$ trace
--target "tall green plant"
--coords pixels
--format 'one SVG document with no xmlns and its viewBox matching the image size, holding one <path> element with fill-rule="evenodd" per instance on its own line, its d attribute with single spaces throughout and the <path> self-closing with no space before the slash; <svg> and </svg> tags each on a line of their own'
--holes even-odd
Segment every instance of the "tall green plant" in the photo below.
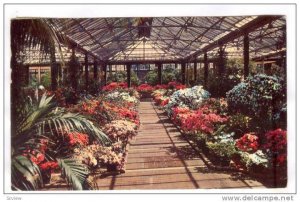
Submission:
<svg viewBox="0 0 300 202">
<path fill-rule="evenodd" d="M 86 188 L 86 182 L 83 178 L 87 179 L 86 169 L 83 165 L 77 162 L 72 162 L 65 160 L 58 160 L 66 158 L 67 152 L 57 152 L 58 148 L 54 146 L 59 144 L 56 137 L 60 135 L 62 131 L 76 131 L 86 133 L 93 139 L 102 144 L 110 144 L 109 138 L 96 126 L 82 115 L 68 112 L 63 108 L 58 108 L 53 101 L 53 97 L 48 97 L 44 94 L 37 105 L 31 105 L 31 107 L 26 107 L 22 116 L 18 118 L 11 137 L 12 143 L 12 154 L 11 152 L 12 163 L 11 167 L 12 171 L 12 188 L 16 190 L 35 190 L 41 187 L 43 184 L 40 172 L 37 165 L 24 156 L 24 151 L 29 149 L 38 152 L 40 149 L 40 140 L 46 138 L 53 147 L 49 149 L 45 155 L 47 159 L 59 161 L 59 164 L 66 174 L 67 180 L 74 189 Z M 78 183 L 85 183 L 80 187 Z M 73 179 L 80 177 L 81 176 L 77 181 Z"/>
</svg>

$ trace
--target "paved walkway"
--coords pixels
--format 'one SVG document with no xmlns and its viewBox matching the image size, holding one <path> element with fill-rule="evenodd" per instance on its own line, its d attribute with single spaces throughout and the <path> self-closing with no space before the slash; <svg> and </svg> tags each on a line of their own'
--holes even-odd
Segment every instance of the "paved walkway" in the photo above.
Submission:
<svg viewBox="0 0 300 202">
<path fill-rule="evenodd" d="M 97 180 L 99 189 L 116 189 L 120 190 L 135 189 L 180 189 L 213 188 L 263 188 L 262 184 L 256 181 L 248 179 L 242 179 L 232 174 L 208 170 L 204 163 L 193 150 L 187 142 L 180 137 L 180 133 L 177 129 L 162 112 L 155 107 L 152 102 L 141 102 L 139 108 L 141 124 L 138 135 L 135 139 L 131 141 L 126 167 L 126 173 L 118 175 L 105 177 Z"/>
</svg>

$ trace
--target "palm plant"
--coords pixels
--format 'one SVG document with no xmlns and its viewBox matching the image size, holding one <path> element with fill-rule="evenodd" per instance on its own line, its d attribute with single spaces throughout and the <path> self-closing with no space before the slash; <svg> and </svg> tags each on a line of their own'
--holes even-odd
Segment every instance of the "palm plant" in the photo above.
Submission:
<svg viewBox="0 0 300 202">
<path fill-rule="evenodd" d="M 12 99 L 12 117 L 14 121 L 15 115 L 19 113 L 18 109 L 15 107 L 22 103 L 22 87 L 27 86 L 28 75 L 26 71 L 28 71 L 24 64 L 24 60 L 23 56 L 28 54 L 27 50 L 38 50 L 39 52 L 40 59 L 46 58 L 50 54 L 51 72 L 51 84 L 53 91 L 57 86 L 57 79 L 55 75 L 57 74 L 57 66 L 55 53 L 57 48 L 60 58 L 63 64 L 64 64 L 63 56 L 60 44 L 60 42 L 66 43 L 66 39 L 61 35 L 57 33 L 51 25 L 51 21 L 44 19 L 13 19 L 11 22 L 11 55 L 12 83 L 11 87 Z"/>
<path fill-rule="evenodd" d="M 29 150 L 37 152 L 41 151 L 41 139 L 47 139 L 52 146 L 45 154 L 46 159 L 57 161 L 64 174 L 69 184 L 72 185 L 73 189 L 86 189 L 90 187 L 87 179 L 88 175 L 88 171 L 84 165 L 69 158 L 68 160 L 70 152 L 63 152 L 59 142 L 56 141 L 58 136 L 61 134 L 61 131 L 76 131 L 85 133 L 89 135 L 91 139 L 105 145 L 111 144 L 109 138 L 96 126 L 82 115 L 68 112 L 63 108 L 58 108 L 53 101 L 53 97 L 48 97 L 44 94 L 37 105 L 33 105 L 30 107 L 23 107 L 24 110 L 15 121 L 15 127 L 12 127 L 12 168 L 12 188 L 16 190 L 35 190 L 40 188 L 43 184 L 41 173 L 38 166 L 28 158 L 24 156 L 24 151 Z"/>
</svg>

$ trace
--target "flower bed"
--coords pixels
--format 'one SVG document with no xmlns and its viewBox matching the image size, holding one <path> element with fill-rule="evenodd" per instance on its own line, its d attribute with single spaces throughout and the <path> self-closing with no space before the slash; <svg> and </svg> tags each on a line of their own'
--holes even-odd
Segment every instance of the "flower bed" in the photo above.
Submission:
<svg viewBox="0 0 300 202">
<path fill-rule="evenodd" d="M 93 166 L 97 165 L 101 167 L 106 167 L 108 171 L 114 168 L 121 172 L 125 172 L 125 165 L 127 153 L 127 145 L 132 138 L 137 135 L 137 131 L 140 123 L 137 108 L 139 101 L 139 94 L 133 89 L 125 88 L 123 84 L 113 83 L 103 87 L 104 93 L 98 97 L 91 99 L 86 99 L 77 105 L 73 107 L 72 111 L 83 114 L 98 124 L 105 134 L 109 137 L 113 144 L 109 146 L 94 145 L 87 148 L 81 152 L 77 152 L 77 156 L 89 165 L 91 163 L 86 160 L 87 156 L 93 156 L 94 161 Z M 93 147 L 99 148 L 102 151 L 94 151 Z M 104 155 L 102 158 L 100 154 Z"/>
<path fill-rule="evenodd" d="M 167 84 L 158 85 L 152 86 L 148 84 L 142 84 L 135 89 L 140 93 L 142 98 L 149 98 L 153 97 L 153 93 L 156 93 L 161 90 L 165 90 L 169 92 L 169 94 L 171 94 L 175 91 L 177 90 L 186 88 L 186 86 L 174 81 L 172 82 L 170 82 Z M 158 101 L 159 98 L 157 96 L 157 100 L 159 103 L 163 101 Z M 165 100 L 164 105 L 167 104 Z"/>
<path fill-rule="evenodd" d="M 271 124 L 266 124 L 265 127 L 257 123 L 256 114 L 245 113 L 237 107 L 232 111 L 232 100 L 229 99 L 230 103 L 228 104 L 226 99 L 222 98 L 218 99 L 214 98 L 209 98 L 209 93 L 204 90 L 202 86 L 194 86 L 196 87 L 175 91 L 171 93 L 164 89 L 155 90 L 152 94 L 155 103 L 163 110 L 167 113 L 169 117 L 187 139 L 203 153 L 204 153 L 213 164 L 228 169 L 242 170 L 256 176 L 260 173 L 266 176 L 266 179 L 270 179 L 276 182 L 278 186 L 285 186 L 287 165 L 286 158 L 286 150 L 287 146 L 286 139 L 286 131 L 282 129 L 273 129 L 268 126 Z M 267 92 L 269 88 L 267 84 L 266 88 Z M 229 94 L 233 94 L 233 89 Z M 261 168 L 261 172 L 257 171 Z"/>
<path fill-rule="evenodd" d="M 93 189 L 93 185 L 88 178 L 95 172 L 107 170 L 110 171 L 125 172 L 125 167 L 129 141 L 136 135 L 140 123 L 137 108 L 139 101 L 139 95 L 136 90 L 130 88 L 126 88 L 124 84 L 112 83 L 103 88 L 103 93 L 96 97 L 88 96 L 84 97 L 77 103 L 66 105 L 60 101 L 65 99 L 64 95 L 59 90 L 50 97 L 43 96 L 38 106 L 37 111 L 32 110 L 32 115 L 27 116 L 32 119 L 37 117 L 37 122 L 31 132 L 22 136 L 30 138 L 24 142 L 21 147 L 16 147 L 15 151 L 21 154 L 13 159 L 13 168 L 14 176 L 28 176 L 28 181 L 22 177 L 21 183 L 14 179 L 13 183 L 21 189 L 38 189 L 51 181 L 50 180 L 52 173 L 62 176 L 75 189 Z M 21 175 L 19 168 L 20 163 L 25 166 L 30 167 L 32 172 L 28 173 L 27 168 L 23 168 Z M 49 102 L 55 97 L 60 105 L 65 107 L 54 108 L 56 103 Z M 19 129 L 25 126 L 18 125 Z M 39 113 L 40 107 L 43 111 Z"/>
<path fill-rule="evenodd" d="M 148 84 L 143 84 L 139 85 L 136 89 L 141 95 L 141 98 L 151 98 L 151 93 L 153 92 L 154 88 L 154 87 Z"/>
</svg>

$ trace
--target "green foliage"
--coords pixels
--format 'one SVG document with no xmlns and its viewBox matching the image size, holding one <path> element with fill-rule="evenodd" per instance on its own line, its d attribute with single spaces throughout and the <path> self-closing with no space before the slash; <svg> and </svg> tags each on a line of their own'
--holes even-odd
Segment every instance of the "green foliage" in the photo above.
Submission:
<svg viewBox="0 0 300 202">
<path fill-rule="evenodd" d="M 152 70 L 154 71 L 149 71 L 144 78 L 146 83 L 151 85 L 155 85 L 158 84 L 158 74 L 157 70 Z"/>
<path fill-rule="evenodd" d="M 220 160 L 230 160 L 235 153 L 237 152 L 235 146 L 232 142 L 217 142 L 213 143 L 211 142 L 207 142 L 207 148 L 208 148 L 210 153 L 220 158 Z"/>
<path fill-rule="evenodd" d="M 239 138 L 243 136 L 246 133 L 251 132 L 251 121 L 252 119 L 250 117 L 240 113 L 236 113 L 238 114 L 232 114 L 234 115 L 230 116 L 229 120 L 224 130 L 228 132 L 234 132 L 235 134 L 235 138 Z"/>
<path fill-rule="evenodd" d="M 267 155 L 260 150 L 255 151 L 257 152 L 251 154 L 247 152 L 244 152 L 240 151 L 239 153 L 241 157 L 241 161 L 245 164 L 248 170 L 250 171 L 254 168 L 252 167 L 260 166 L 266 168 L 268 168 L 270 165 L 270 160 L 269 160 Z"/>
<path fill-rule="evenodd" d="M 240 83 L 244 73 L 244 68 L 243 60 L 239 58 L 229 58 L 231 59 L 226 58 L 223 70 L 224 71 L 221 76 L 217 71 L 211 72 L 209 77 L 208 84 L 208 90 L 212 95 L 212 97 L 224 97 L 226 96 L 226 92 L 230 90 L 235 86 Z M 249 67 L 250 75 L 254 74 L 256 70 L 255 69 L 255 63 L 252 61 L 249 62 Z"/>
<path fill-rule="evenodd" d="M 213 97 L 225 97 L 227 91 L 228 91 L 231 89 L 241 81 L 241 74 L 239 69 L 234 67 L 232 68 L 227 68 L 227 70 L 224 75 L 220 76 L 218 74 L 214 74 L 214 78 L 209 81 L 209 84 L 208 89 L 211 93 Z"/>
<path fill-rule="evenodd" d="M 65 176 L 68 184 L 75 190 L 93 189 L 93 184 L 88 180 L 89 172 L 86 166 L 83 164 L 73 159 L 57 159 L 58 163 L 62 170 L 63 175 Z"/>
<path fill-rule="evenodd" d="M 64 83 L 65 87 L 69 87 L 73 88 L 74 91 L 77 92 L 78 88 L 79 68 L 80 70 L 81 66 L 79 62 L 77 57 L 75 55 L 71 55 L 69 63 L 67 64 L 67 68 L 66 79 L 63 80 L 65 81 Z"/>
<path fill-rule="evenodd" d="M 45 88 L 50 89 L 51 85 L 51 76 L 49 71 L 47 71 L 41 78 L 41 86 L 42 84 Z"/>
<path fill-rule="evenodd" d="M 252 115 L 258 118 L 271 119 L 270 114 L 271 109 L 273 113 L 279 111 L 285 102 L 286 96 L 286 88 L 284 84 L 282 79 L 277 77 L 269 76 L 263 74 L 259 74 L 252 77 L 248 77 L 245 81 L 241 83 L 236 86 L 231 90 L 227 92 L 227 97 L 229 109 L 233 111 L 240 111 L 248 115 Z"/>
<path fill-rule="evenodd" d="M 18 123 L 16 129 L 12 135 L 13 145 L 21 143 L 22 144 L 27 140 L 35 135 L 42 136 L 50 134 L 53 135 L 62 131 L 66 131 L 66 132 L 74 130 L 88 134 L 94 138 L 97 141 L 103 144 L 110 142 L 108 137 L 98 128 L 90 121 L 80 114 L 76 114 L 67 112 L 62 108 L 57 108 L 52 100 L 53 97 L 47 97 L 43 95 L 40 101 L 38 106 L 33 106 L 33 108 L 29 111 L 27 115 L 22 121 Z"/>
<path fill-rule="evenodd" d="M 118 72 L 113 72 L 113 73 L 108 75 L 107 81 L 108 83 L 115 82 L 127 82 L 127 72 L 125 71 L 116 71 Z M 136 86 L 139 85 L 139 80 L 136 73 L 132 70 L 131 71 L 131 84 Z"/>
<path fill-rule="evenodd" d="M 181 77 L 179 76 L 181 76 L 179 70 L 176 69 L 170 66 L 165 67 L 162 71 L 163 71 L 162 74 L 162 82 L 163 84 L 167 84 L 172 81 L 180 81 Z"/>
<path fill-rule="evenodd" d="M 99 92 L 101 84 L 101 81 L 93 80 L 91 80 L 89 84 L 88 93 L 93 95 L 97 95 Z"/>
<path fill-rule="evenodd" d="M 180 79 L 180 72 L 176 69 L 170 66 L 166 66 L 162 71 L 162 82 L 163 84 L 167 84 L 172 81 L 179 81 Z M 153 70 L 148 72 L 145 77 L 145 82 L 146 82 L 151 85 L 157 85 L 158 83 L 158 70 Z"/>
<path fill-rule="evenodd" d="M 40 188 L 39 183 L 41 180 L 38 168 L 35 164 L 31 163 L 30 160 L 25 157 L 20 157 L 25 150 L 29 148 L 34 151 L 40 151 L 39 143 L 41 139 L 48 139 L 52 146 L 46 154 L 48 158 L 53 159 L 62 158 L 64 153 L 65 152 L 59 153 L 59 143 L 55 141 L 57 136 L 61 135 L 61 131 L 76 131 L 85 133 L 91 136 L 91 138 L 103 144 L 109 144 L 110 142 L 109 138 L 97 127 L 83 116 L 78 114 L 67 112 L 62 108 L 57 108 L 51 97 L 43 96 L 37 105 L 31 105 L 31 107 L 26 107 L 24 111 L 17 120 L 13 120 L 14 127 L 12 133 L 12 173 L 14 173 L 12 180 L 12 185 L 14 189 L 29 190 Z M 27 177 L 17 179 L 19 175 Z M 36 181 L 32 179 L 33 177 Z"/>
<path fill-rule="evenodd" d="M 37 165 L 36 165 L 27 158 L 21 155 L 17 155 L 12 158 L 11 167 L 12 174 L 11 175 L 12 189 L 15 190 L 36 190 L 42 187 L 43 182 L 42 179 L 40 171 Z"/>
</svg>

